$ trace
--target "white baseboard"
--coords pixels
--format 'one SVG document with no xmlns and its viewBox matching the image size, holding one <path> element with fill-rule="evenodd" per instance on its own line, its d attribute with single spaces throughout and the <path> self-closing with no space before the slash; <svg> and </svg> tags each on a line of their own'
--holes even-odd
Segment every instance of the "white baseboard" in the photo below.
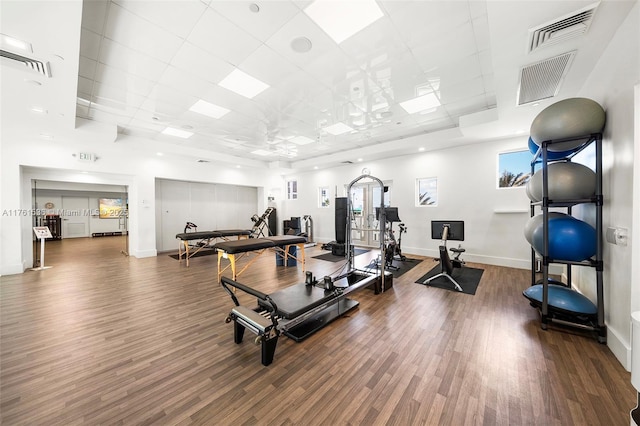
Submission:
<svg viewBox="0 0 640 426">
<path fill-rule="evenodd" d="M 19 274 L 23 273 L 26 269 L 22 264 L 18 263 L 18 264 L 7 265 L 3 265 L 0 269 L 0 276 L 9 275 Z"/>
<path fill-rule="evenodd" d="M 613 328 L 607 325 L 607 346 L 625 369 L 630 372 L 631 370 L 631 349 L 630 342 L 626 341 L 622 338 L 620 333 Z"/>
<path fill-rule="evenodd" d="M 157 250 L 155 249 L 151 249 L 147 250 L 136 250 L 130 254 L 134 257 L 139 258 L 153 257 L 157 256 Z"/>
</svg>

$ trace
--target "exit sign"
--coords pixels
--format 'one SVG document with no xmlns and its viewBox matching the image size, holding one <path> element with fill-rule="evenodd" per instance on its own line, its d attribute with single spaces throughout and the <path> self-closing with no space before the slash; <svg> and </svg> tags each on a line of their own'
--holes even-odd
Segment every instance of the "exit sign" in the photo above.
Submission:
<svg viewBox="0 0 640 426">
<path fill-rule="evenodd" d="M 95 161 L 96 158 L 94 154 L 90 153 L 86 153 L 80 152 L 78 155 L 78 159 L 81 161 Z"/>
</svg>

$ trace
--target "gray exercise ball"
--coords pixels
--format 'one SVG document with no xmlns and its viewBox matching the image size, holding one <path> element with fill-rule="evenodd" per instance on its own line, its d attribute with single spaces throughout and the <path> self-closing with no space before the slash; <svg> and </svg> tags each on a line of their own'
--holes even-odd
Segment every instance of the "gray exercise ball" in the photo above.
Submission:
<svg viewBox="0 0 640 426">
<path fill-rule="evenodd" d="M 539 214 L 534 216 L 529 219 L 525 225 L 524 232 L 525 239 L 529 242 L 530 245 L 533 245 L 533 234 L 536 229 L 543 223 L 543 214 Z M 569 215 L 563 213 L 557 212 L 549 212 L 549 220 L 556 218 L 565 217 Z"/>
<path fill-rule="evenodd" d="M 590 198 L 595 194 L 596 180 L 596 175 L 594 171 L 582 164 L 570 162 L 560 162 L 548 164 L 548 195 L 550 199 L 556 201 L 582 199 Z M 526 193 L 532 202 L 541 201 L 543 196 L 543 175 L 541 168 L 530 178 L 526 185 Z"/>
<path fill-rule="evenodd" d="M 605 124 L 605 110 L 596 102 L 587 98 L 570 98 L 555 103 L 542 110 L 532 122 L 530 133 L 532 140 L 539 146 L 545 141 L 582 136 L 594 133 L 601 133 Z M 554 152 L 572 150 L 584 144 L 588 139 L 579 140 L 548 145 L 548 150 Z"/>
</svg>

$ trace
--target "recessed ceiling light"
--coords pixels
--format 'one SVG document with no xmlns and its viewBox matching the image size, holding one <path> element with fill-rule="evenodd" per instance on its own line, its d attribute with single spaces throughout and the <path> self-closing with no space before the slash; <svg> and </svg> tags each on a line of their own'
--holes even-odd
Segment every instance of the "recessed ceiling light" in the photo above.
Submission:
<svg viewBox="0 0 640 426">
<path fill-rule="evenodd" d="M 40 133 L 40 137 L 44 138 L 45 139 L 51 140 L 54 139 L 54 136 L 50 134 L 46 133 Z"/>
<path fill-rule="evenodd" d="M 421 147 L 417 150 L 420 152 L 426 151 L 425 150 L 425 148 L 423 147 Z"/>
<path fill-rule="evenodd" d="M 189 110 L 197 113 L 217 119 L 220 118 L 229 112 L 230 110 L 208 102 L 203 100 L 198 100 L 195 104 L 190 107 Z"/>
<path fill-rule="evenodd" d="M 33 112 L 40 113 L 41 113 L 45 114 L 49 112 L 48 111 L 42 107 L 34 106 L 29 109 Z"/>
<path fill-rule="evenodd" d="M 345 124 L 341 122 L 339 122 L 325 128 L 324 130 L 333 135 L 340 135 L 351 131 L 354 130 L 354 129 Z"/>
<path fill-rule="evenodd" d="M 355 34 L 380 18 L 384 15 L 375 0 L 341 2 L 329 0 L 317 0 L 303 10 L 305 13 L 338 44 Z"/>
<path fill-rule="evenodd" d="M 362 158 L 358 158 L 357 160 L 358 162 L 362 162 L 364 160 Z"/>
<path fill-rule="evenodd" d="M 399 103 L 399 104 L 406 112 L 410 114 L 422 111 L 433 108 L 439 107 L 441 104 L 437 97 L 434 93 L 431 93 Z"/>
<path fill-rule="evenodd" d="M 220 86 L 251 99 L 271 86 L 237 69 L 235 69 L 219 83 Z"/>
<path fill-rule="evenodd" d="M 236 165 L 236 168 L 240 169 L 242 167 L 240 165 Z"/>
<path fill-rule="evenodd" d="M 158 156 L 162 156 L 165 155 L 161 152 L 157 152 L 156 155 Z"/>
<path fill-rule="evenodd" d="M 81 171 L 82 174 L 89 174 L 89 172 L 87 171 Z"/>
<path fill-rule="evenodd" d="M 312 46 L 312 43 L 308 38 L 304 37 L 298 37 L 294 39 L 293 39 L 290 44 L 293 51 L 300 53 L 305 53 L 311 50 Z"/>
<path fill-rule="evenodd" d="M 318 166 L 314 166 L 314 169 L 317 170 L 318 168 Z"/>
<path fill-rule="evenodd" d="M 255 3 L 253 3 L 249 5 L 249 10 L 254 13 L 258 13 L 260 11 L 260 7 Z"/>
<path fill-rule="evenodd" d="M 170 127 L 166 127 L 161 133 L 168 135 L 174 136 L 186 139 L 192 136 L 194 134 L 191 132 Z"/>
<path fill-rule="evenodd" d="M 293 138 L 289 140 L 294 143 L 300 145 L 305 145 L 314 142 L 314 140 L 304 136 L 296 136 Z"/>
</svg>

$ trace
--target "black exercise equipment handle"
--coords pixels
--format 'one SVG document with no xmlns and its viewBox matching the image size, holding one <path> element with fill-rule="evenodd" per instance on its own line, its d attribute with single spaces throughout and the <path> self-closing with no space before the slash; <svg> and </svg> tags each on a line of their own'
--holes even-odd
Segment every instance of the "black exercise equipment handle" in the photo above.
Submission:
<svg viewBox="0 0 640 426">
<path fill-rule="evenodd" d="M 268 303 L 272 308 L 271 312 L 277 312 L 277 306 L 270 296 L 266 294 L 245 285 L 231 279 L 223 276 L 221 279 L 221 284 L 226 291 L 230 295 L 236 306 L 240 306 L 239 302 L 231 290 L 228 285 L 241 290 L 249 294 L 254 296 L 263 301 Z"/>
</svg>

